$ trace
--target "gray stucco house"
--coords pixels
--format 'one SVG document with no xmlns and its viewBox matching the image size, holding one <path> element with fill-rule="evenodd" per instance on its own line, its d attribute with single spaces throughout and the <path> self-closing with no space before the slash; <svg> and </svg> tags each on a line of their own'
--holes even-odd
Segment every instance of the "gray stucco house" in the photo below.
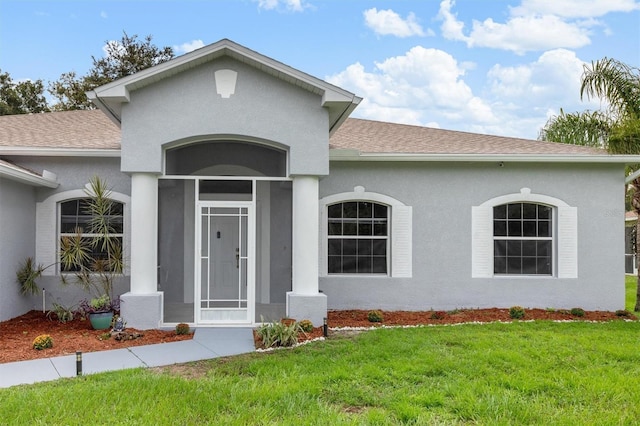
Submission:
<svg viewBox="0 0 640 426">
<path fill-rule="evenodd" d="M 320 324 L 328 309 L 372 308 L 414 310 L 522 306 L 612 310 L 624 308 L 624 197 L 625 163 L 640 163 L 638 156 L 615 156 L 589 148 L 348 118 L 361 99 L 349 92 L 227 40 L 221 41 L 99 88 L 89 94 L 98 110 L 0 117 L 0 321 L 43 306 L 41 296 L 21 297 L 14 273 L 21 261 L 30 256 L 43 265 L 56 264 L 59 241 L 67 222 L 82 221 L 78 200 L 85 197 L 84 186 L 94 174 L 107 180 L 124 214 L 121 238 L 128 271 L 116 287 L 122 301 L 122 314 L 130 326 L 147 329 L 186 321 L 197 326 L 257 323 L 286 315 Z M 47 307 L 53 302 L 73 304 L 83 297 L 76 288 L 60 286 L 60 268 L 52 267 L 41 280 Z"/>
</svg>

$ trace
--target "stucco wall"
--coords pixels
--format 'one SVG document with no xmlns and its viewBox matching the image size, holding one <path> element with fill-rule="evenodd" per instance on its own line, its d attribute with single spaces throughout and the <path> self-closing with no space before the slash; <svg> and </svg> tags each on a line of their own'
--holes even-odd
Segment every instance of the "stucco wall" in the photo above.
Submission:
<svg viewBox="0 0 640 426">
<path fill-rule="evenodd" d="M 271 141 L 290 151 L 290 173 L 325 175 L 328 171 L 328 113 L 321 106 L 321 97 L 229 58 L 221 58 L 216 61 L 199 66 L 146 87 L 131 92 L 129 103 L 123 104 L 122 117 L 122 171 L 162 172 L 162 146 L 179 141 L 199 139 L 206 140 L 209 135 L 232 138 L 238 136 L 246 140 Z M 217 94 L 214 77 L 215 70 L 232 69 L 238 73 L 235 93 L 226 99 Z"/>
<path fill-rule="evenodd" d="M 370 308 L 415 310 L 513 306 L 598 309 L 624 309 L 624 168 L 620 165 L 527 164 L 508 163 L 501 167 L 497 163 L 363 163 L 331 162 L 331 175 L 320 181 L 320 197 L 349 191 L 359 184 L 369 191 L 389 195 L 413 207 L 413 277 L 409 279 L 374 276 L 329 276 L 320 278 L 320 288 L 328 297 L 329 309 Z M 523 187 L 531 188 L 531 192 L 555 197 L 578 209 L 578 279 L 561 279 L 550 277 L 521 277 L 471 278 L 471 208 L 497 196 L 520 192 Z"/>
<path fill-rule="evenodd" d="M 60 184 L 56 189 L 23 187 L 16 190 L 20 197 L 30 196 L 30 204 L 19 212 L 13 212 L 17 217 L 12 221 L 0 218 L 0 228 L 7 228 L 6 224 L 12 223 L 11 227 L 17 229 L 7 231 L 18 232 L 17 224 L 28 229 L 27 246 L 15 255 L 18 263 L 28 256 L 34 257 L 36 240 L 35 229 L 36 202 L 40 202 L 54 194 L 72 190 L 84 189 L 85 184 L 94 176 L 98 176 L 106 180 L 112 190 L 126 195 L 130 195 L 130 177 L 119 171 L 120 163 L 120 158 L 107 158 L 13 157 L 11 160 L 22 166 L 40 173 L 45 169 L 57 174 L 57 179 Z M 47 309 L 51 308 L 53 302 L 71 306 L 78 303 L 88 295 L 75 285 L 62 285 L 59 274 L 43 276 L 37 281 L 40 287 L 45 289 L 45 303 Z M 29 309 L 42 309 L 42 295 L 25 298 Z M 129 290 L 129 279 L 126 277 L 118 280 L 114 289 L 116 294 L 121 294 Z M 8 268 L 1 267 L 0 274 L 8 273 L 15 279 L 15 265 Z M 6 246 L 4 237 L 0 250 L 9 250 L 14 251 L 12 244 Z M 1 195 L 0 200 L 13 200 L 14 198 Z M 0 300 L 0 308 L 4 302 L 4 291 Z M 6 257 L 0 256 L 0 262 Z M 47 273 L 53 273 L 53 267 Z"/>
<path fill-rule="evenodd" d="M 35 236 L 35 191 L 33 187 L 2 178 L 0 178 L 0 241 L 3 241 L 0 245 L 0 321 L 18 316 L 32 309 L 32 297 L 20 295 L 20 288 L 16 281 L 16 271 L 25 258 L 33 256 Z"/>
</svg>

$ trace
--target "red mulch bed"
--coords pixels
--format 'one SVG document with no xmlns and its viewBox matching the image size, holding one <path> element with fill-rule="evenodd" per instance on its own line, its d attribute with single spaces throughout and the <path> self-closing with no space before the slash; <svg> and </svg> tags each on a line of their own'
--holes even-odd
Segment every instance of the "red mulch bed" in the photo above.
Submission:
<svg viewBox="0 0 640 426">
<path fill-rule="evenodd" d="M 141 332 L 143 337 L 133 340 L 119 341 L 112 339 L 100 339 L 107 330 L 93 330 L 88 320 L 77 319 L 63 324 L 54 319 L 48 319 L 44 313 L 37 311 L 31 311 L 24 315 L 0 323 L 0 363 L 74 354 L 77 351 L 88 352 L 191 339 L 192 335 L 176 335 L 175 331 L 147 330 L 142 331 L 126 328 L 128 332 Z M 414 312 L 410 311 L 381 311 L 384 318 L 383 323 L 374 323 L 367 321 L 368 310 L 329 311 L 328 316 L 328 324 L 329 328 L 348 327 L 368 327 L 386 325 L 446 324 L 472 322 L 511 321 L 508 309 L 484 309 L 462 310 L 446 313 L 442 319 L 433 319 L 433 311 Z M 622 317 L 613 312 L 595 311 L 586 311 L 582 318 L 560 310 L 553 312 L 542 309 L 526 309 L 524 320 L 569 320 L 606 321 L 637 318 L 632 315 L 628 317 Z M 37 351 L 32 346 L 33 340 L 40 334 L 50 334 L 55 345 L 51 348 Z M 310 333 L 300 335 L 300 341 L 321 337 L 323 333 L 323 327 L 317 327 Z"/>
<path fill-rule="evenodd" d="M 157 343 L 170 342 L 191 339 L 193 335 L 176 335 L 175 331 L 147 330 L 143 331 L 127 328 L 126 332 L 138 332 L 144 335 L 138 339 L 118 341 L 112 338 L 101 340 L 101 336 L 110 330 L 93 330 L 88 319 L 76 319 L 62 324 L 55 319 L 48 319 L 45 313 L 38 311 L 31 311 L 23 315 L 0 323 L 0 363 L 19 361 L 56 356 L 75 354 L 76 351 L 89 352 L 122 348 Z M 33 349 L 32 344 L 34 339 L 41 334 L 49 334 L 53 340 L 53 347 L 42 350 Z"/>
</svg>

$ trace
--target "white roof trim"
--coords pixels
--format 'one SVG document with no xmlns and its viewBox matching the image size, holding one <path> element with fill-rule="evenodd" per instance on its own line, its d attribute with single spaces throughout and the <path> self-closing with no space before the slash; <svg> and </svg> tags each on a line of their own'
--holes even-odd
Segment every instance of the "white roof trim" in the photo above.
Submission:
<svg viewBox="0 0 640 426">
<path fill-rule="evenodd" d="M 21 156 L 37 156 L 60 157 L 109 157 L 116 158 L 121 156 L 121 150 L 117 149 L 86 149 L 66 148 L 32 147 L 0 147 L 0 154 L 4 155 Z"/>
<path fill-rule="evenodd" d="M 635 164 L 640 163 L 640 155 L 615 155 L 563 154 L 449 154 L 392 153 L 361 153 L 355 150 L 342 150 L 330 149 L 330 161 L 360 161 L 413 162 L 515 162 L 523 163 L 528 162 L 573 163 L 612 163 Z"/>
<path fill-rule="evenodd" d="M 5 163 L 0 163 L 0 176 L 8 179 L 31 185 L 40 186 L 51 188 L 56 188 L 59 184 L 55 179 L 55 175 L 49 174 L 53 179 L 46 178 L 16 166 Z"/>
</svg>

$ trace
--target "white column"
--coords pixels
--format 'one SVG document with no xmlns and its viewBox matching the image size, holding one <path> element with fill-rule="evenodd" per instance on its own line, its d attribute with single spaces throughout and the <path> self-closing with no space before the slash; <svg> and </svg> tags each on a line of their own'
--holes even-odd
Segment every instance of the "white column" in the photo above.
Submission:
<svg viewBox="0 0 640 426">
<path fill-rule="evenodd" d="M 152 173 L 133 173 L 131 179 L 131 275 L 130 294 L 149 294 L 157 292 L 157 176 Z"/>
<path fill-rule="evenodd" d="M 292 294 L 300 295 L 318 295 L 318 244 L 318 229 L 319 223 L 318 202 L 319 196 L 317 176 L 294 176 L 293 181 L 293 262 L 292 268 L 293 278 Z"/>
</svg>

